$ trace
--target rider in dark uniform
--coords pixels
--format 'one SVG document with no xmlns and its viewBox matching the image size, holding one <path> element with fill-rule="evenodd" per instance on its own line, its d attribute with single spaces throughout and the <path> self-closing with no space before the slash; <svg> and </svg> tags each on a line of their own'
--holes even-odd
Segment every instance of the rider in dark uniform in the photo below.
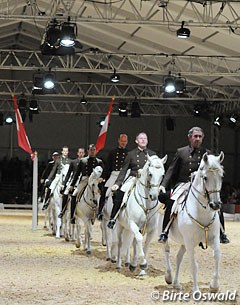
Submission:
<svg viewBox="0 0 240 305">
<path fill-rule="evenodd" d="M 71 160 L 68 156 L 69 151 L 68 147 L 64 146 L 62 149 L 62 154 L 56 161 L 48 177 L 45 181 L 45 186 L 48 187 L 47 193 L 45 198 L 45 202 L 42 209 L 44 210 L 48 207 L 49 201 L 50 196 L 56 185 L 58 176 L 60 175 L 64 165 L 70 164 Z"/>
<path fill-rule="evenodd" d="M 108 188 L 113 186 L 120 171 L 121 170 L 128 152 L 128 150 L 126 146 L 128 142 L 128 138 L 126 134 L 120 134 L 119 138 L 118 139 L 118 147 L 111 151 L 110 151 L 106 161 L 104 172 L 103 176 L 104 176 L 106 182 L 103 188 L 102 189 L 101 196 L 99 204 L 99 208 L 97 217 L 100 221 L 102 218 L 102 210 L 104 206 L 106 194 L 106 192 Z"/>
<path fill-rule="evenodd" d="M 41 187 L 40 196 L 41 201 L 43 201 L 43 199 L 45 192 L 45 188 L 46 188 L 44 184 L 45 184 L 45 181 L 48 177 L 54 165 L 56 160 L 59 158 L 59 154 L 58 152 L 54 152 L 52 155 L 52 160 L 48 162 L 48 163 L 46 167 L 42 173 L 41 175 L 40 182 Z"/>
<path fill-rule="evenodd" d="M 125 160 L 122 168 L 119 174 L 115 183 L 112 187 L 112 191 L 117 191 L 113 199 L 113 207 L 111 213 L 110 219 L 107 226 L 111 229 L 113 228 L 116 222 L 116 218 L 120 209 L 125 191 L 129 188 L 137 174 L 138 170 L 143 168 L 147 160 L 147 155 L 151 156 L 156 154 L 155 152 L 147 148 L 148 140 L 146 133 L 140 132 L 136 137 L 135 141 L 138 147 L 129 152 Z M 126 179 L 126 175 L 128 170 L 130 170 L 129 176 Z M 119 188 L 123 184 L 120 190 Z"/>
<path fill-rule="evenodd" d="M 81 159 L 79 163 L 76 171 L 73 177 L 73 179 L 70 185 L 69 192 L 71 194 L 77 195 L 77 194 L 82 192 L 87 184 L 89 176 L 90 176 L 96 166 L 101 166 L 104 170 L 104 165 L 102 160 L 96 157 L 96 147 L 94 144 L 90 144 L 88 148 L 88 156 Z M 80 178 L 80 182 L 76 190 L 74 192 L 74 188 L 79 178 Z"/>
<path fill-rule="evenodd" d="M 159 200 L 164 203 L 166 207 L 164 217 L 163 223 L 162 232 L 159 238 L 159 242 L 165 243 L 168 237 L 169 225 L 167 229 L 167 226 L 170 220 L 171 211 L 174 201 L 170 199 L 170 189 L 175 189 L 181 182 L 186 183 L 191 181 L 191 174 L 198 170 L 202 157 L 205 152 L 211 153 L 209 150 L 201 146 L 204 136 L 203 130 L 199 127 L 192 127 L 188 133 L 189 145 L 178 149 L 172 162 L 170 165 L 162 182 L 160 188 Z M 229 242 L 228 238 L 224 232 L 221 232 L 221 242 L 225 243 Z M 220 214 L 220 221 L 224 220 L 222 219 Z M 165 192 L 167 188 L 169 191 Z"/>
<path fill-rule="evenodd" d="M 78 157 L 75 159 L 71 161 L 67 174 L 63 183 L 62 191 L 63 195 L 62 200 L 62 208 L 61 213 L 57 216 L 60 218 L 62 218 L 65 212 L 67 206 L 68 198 L 69 194 L 68 193 L 67 184 L 71 183 L 71 181 L 73 178 L 75 174 L 80 161 L 84 156 L 85 154 L 85 149 L 83 148 L 78 148 L 77 155 Z M 75 224 L 74 213 L 76 205 L 76 196 L 72 195 L 71 198 L 71 223 Z"/>
</svg>

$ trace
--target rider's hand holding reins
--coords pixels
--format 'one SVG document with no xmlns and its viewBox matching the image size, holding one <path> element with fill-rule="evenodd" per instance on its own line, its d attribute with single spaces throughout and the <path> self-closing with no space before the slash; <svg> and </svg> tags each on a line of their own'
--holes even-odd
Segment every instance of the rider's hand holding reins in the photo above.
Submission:
<svg viewBox="0 0 240 305">
<path fill-rule="evenodd" d="M 111 188 L 112 191 L 114 192 L 118 190 L 119 188 L 120 187 L 116 184 L 114 184 Z"/>
</svg>

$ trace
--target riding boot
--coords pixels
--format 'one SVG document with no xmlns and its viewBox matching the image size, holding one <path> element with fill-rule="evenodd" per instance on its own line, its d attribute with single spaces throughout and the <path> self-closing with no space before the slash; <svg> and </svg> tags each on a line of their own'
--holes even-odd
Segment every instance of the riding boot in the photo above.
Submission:
<svg viewBox="0 0 240 305">
<path fill-rule="evenodd" d="M 101 196 L 99 202 L 99 206 L 97 215 L 97 219 L 101 221 L 102 219 L 102 212 L 105 202 L 105 200 L 106 192 L 108 188 L 106 187 L 105 186 L 102 190 Z"/>
<path fill-rule="evenodd" d="M 224 244 L 230 243 L 230 241 L 225 232 L 225 227 L 224 218 L 223 211 L 221 210 L 219 211 L 220 227 L 220 242 Z"/>
<path fill-rule="evenodd" d="M 162 232 L 159 237 L 158 241 L 162 243 L 165 243 L 167 241 L 168 237 L 169 230 L 170 226 L 170 220 L 171 212 L 174 201 L 170 199 L 169 199 L 165 201 L 166 206 L 163 222 L 162 227 Z"/>
<path fill-rule="evenodd" d="M 62 208 L 61 213 L 57 216 L 60 218 L 62 218 L 65 212 L 67 205 L 68 199 L 68 195 L 64 194 L 62 197 Z"/>
<path fill-rule="evenodd" d="M 107 225 L 110 229 L 114 229 L 113 228 L 116 222 L 115 218 L 117 214 L 120 209 L 122 202 L 124 194 L 124 192 L 120 190 L 118 190 L 115 195 L 113 202 L 113 207 L 111 213 L 110 219 Z"/>
<path fill-rule="evenodd" d="M 74 215 L 76 206 L 76 196 L 72 196 L 71 201 L 71 223 L 73 223 L 75 219 Z"/>
<path fill-rule="evenodd" d="M 48 209 L 47 208 L 49 204 L 49 200 L 51 193 L 51 189 L 46 187 L 45 191 L 46 193 L 44 201 L 44 206 L 43 204 L 42 210 Z"/>
</svg>

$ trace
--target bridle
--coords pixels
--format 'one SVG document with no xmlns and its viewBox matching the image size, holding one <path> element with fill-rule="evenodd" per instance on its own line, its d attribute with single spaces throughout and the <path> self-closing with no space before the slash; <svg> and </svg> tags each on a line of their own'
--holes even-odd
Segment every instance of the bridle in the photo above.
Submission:
<svg viewBox="0 0 240 305">
<path fill-rule="evenodd" d="M 207 180 L 205 178 L 202 174 L 201 177 L 203 184 L 204 189 L 204 193 L 200 192 L 197 188 L 196 189 L 192 183 L 190 189 L 190 190 L 195 199 L 197 200 L 202 207 L 206 209 L 207 207 L 207 205 L 205 205 L 199 200 L 194 192 L 194 191 L 201 195 L 204 199 L 207 199 L 207 204 L 210 205 L 211 203 L 210 194 L 216 193 L 220 193 L 221 191 L 221 189 L 217 190 L 218 189 L 209 190 L 207 189 L 205 181 Z M 220 170 L 217 168 L 208 168 L 207 172 L 214 173 L 212 172 L 217 172 Z M 201 168 L 200 170 L 202 170 Z"/>
<path fill-rule="evenodd" d="M 211 190 L 208 190 L 205 183 L 206 179 L 202 174 L 201 177 L 203 184 L 204 189 L 204 193 L 200 192 L 191 182 L 190 190 L 192 194 L 199 204 L 205 209 L 207 208 L 207 205 L 205 205 L 199 200 L 194 192 L 195 191 L 199 194 L 204 198 L 207 199 L 207 204 L 210 205 L 211 203 L 210 198 L 210 194 L 216 193 L 220 193 L 220 190 L 215 189 Z M 216 218 L 216 210 L 213 215 L 213 216 L 208 225 L 204 225 L 200 223 L 197 219 L 192 216 L 188 210 L 187 206 L 185 203 L 185 208 L 188 215 L 192 221 L 196 223 L 199 227 L 205 231 L 205 241 L 206 245 L 205 248 L 201 242 L 200 245 L 202 248 L 203 249 L 207 249 L 208 247 L 208 235 L 209 229 L 214 222 Z M 216 172 L 220 170 L 217 168 L 208 168 L 207 172 Z M 201 167 L 200 170 L 202 170 Z"/>
</svg>

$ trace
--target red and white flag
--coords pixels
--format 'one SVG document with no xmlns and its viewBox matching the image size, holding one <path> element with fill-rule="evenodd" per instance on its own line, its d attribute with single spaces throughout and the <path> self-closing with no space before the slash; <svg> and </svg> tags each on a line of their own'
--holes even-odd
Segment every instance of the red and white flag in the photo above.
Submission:
<svg viewBox="0 0 240 305">
<path fill-rule="evenodd" d="M 112 110 L 113 104 L 115 100 L 115 97 L 112 97 L 107 113 L 106 117 L 105 118 L 104 123 L 99 134 L 96 144 L 96 151 L 97 153 L 102 149 L 104 148 L 106 140 L 108 127 L 110 121 L 110 117 Z"/>
<path fill-rule="evenodd" d="M 17 132 L 18 139 L 18 143 L 19 147 L 20 147 L 31 155 L 32 161 L 34 158 L 34 154 L 32 150 L 27 136 L 20 112 L 18 108 L 16 97 L 13 95 L 12 97 L 14 104 L 16 120 Z"/>
</svg>

